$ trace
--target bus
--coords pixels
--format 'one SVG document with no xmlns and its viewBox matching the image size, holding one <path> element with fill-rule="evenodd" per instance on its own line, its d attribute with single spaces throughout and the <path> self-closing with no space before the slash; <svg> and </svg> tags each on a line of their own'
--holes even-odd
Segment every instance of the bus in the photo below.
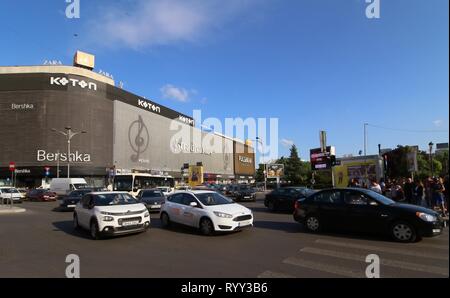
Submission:
<svg viewBox="0 0 450 298">
<path fill-rule="evenodd" d="M 118 174 L 114 177 L 113 188 L 114 191 L 127 191 L 132 195 L 136 196 L 141 189 L 147 189 L 159 187 L 170 187 L 170 190 L 173 191 L 175 183 L 173 176 L 156 175 L 145 173 L 130 173 L 128 174 Z"/>
</svg>

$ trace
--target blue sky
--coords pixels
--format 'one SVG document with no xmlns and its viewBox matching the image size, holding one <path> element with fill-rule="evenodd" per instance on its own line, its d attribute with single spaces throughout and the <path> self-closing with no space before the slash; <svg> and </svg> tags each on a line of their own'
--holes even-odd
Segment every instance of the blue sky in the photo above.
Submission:
<svg viewBox="0 0 450 298">
<path fill-rule="evenodd" d="M 32 1 L 1 0 L 0 5 L 0 27 L 1 32 L 0 65 L 41 65 L 45 59 L 56 59 L 70 65 L 75 50 L 79 49 L 96 54 L 96 70 L 102 69 L 114 75 L 115 81 L 124 81 L 125 89 L 190 115 L 194 109 L 201 109 L 204 117 L 254 117 L 279 117 L 279 155 L 288 155 L 288 144 L 295 143 L 299 148 L 302 159 L 308 159 L 309 149 L 319 146 L 319 130 L 327 130 L 329 144 L 335 146 L 338 155 L 358 153 L 363 147 L 363 123 L 415 131 L 411 132 L 388 130 L 372 127 L 368 128 L 368 153 L 376 153 L 378 143 L 387 148 L 402 144 L 418 145 L 424 150 L 429 142 L 448 142 L 449 113 L 448 0 L 381 0 L 381 19 L 366 19 L 364 0 L 253 0 L 243 1 L 195 0 L 81 1 L 81 18 L 69 19 L 65 17 L 66 0 Z"/>
</svg>

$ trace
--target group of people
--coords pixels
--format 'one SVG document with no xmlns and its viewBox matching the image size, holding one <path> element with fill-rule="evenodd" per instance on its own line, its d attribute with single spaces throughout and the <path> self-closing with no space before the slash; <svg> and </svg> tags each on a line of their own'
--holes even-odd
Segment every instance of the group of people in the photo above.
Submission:
<svg viewBox="0 0 450 298">
<path fill-rule="evenodd" d="M 361 184 L 358 179 L 352 179 L 349 184 L 349 187 L 361 187 L 369 189 L 384 195 L 394 200 L 394 201 L 418 205 L 434 209 L 439 209 L 446 215 L 449 196 L 449 179 L 448 175 L 444 178 L 440 177 L 429 177 L 423 180 L 417 179 L 407 178 L 380 180 L 380 183 L 375 179 L 371 179 L 367 186 L 364 182 Z"/>
</svg>

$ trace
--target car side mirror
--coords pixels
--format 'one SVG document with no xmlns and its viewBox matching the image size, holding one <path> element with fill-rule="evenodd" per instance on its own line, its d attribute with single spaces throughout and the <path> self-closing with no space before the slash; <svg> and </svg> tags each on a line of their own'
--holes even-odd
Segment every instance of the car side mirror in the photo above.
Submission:
<svg viewBox="0 0 450 298">
<path fill-rule="evenodd" d="M 197 202 L 191 202 L 190 205 L 192 207 L 197 207 L 198 206 Z"/>
<path fill-rule="evenodd" d="M 88 209 L 93 209 L 94 207 L 94 203 L 93 205 L 92 203 L 88 205 Z"/>
<path fill-rule="evenodd" d="M 133 188 L 133 192 L 137 192 L 138 190 L 138 188 Z"/>
</svg>

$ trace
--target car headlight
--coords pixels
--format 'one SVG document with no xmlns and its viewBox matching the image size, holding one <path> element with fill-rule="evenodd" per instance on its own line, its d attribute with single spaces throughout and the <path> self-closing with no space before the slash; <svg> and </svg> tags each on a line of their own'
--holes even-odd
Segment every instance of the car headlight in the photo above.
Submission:
<svg viewBox="0 0 450 298">
<path fill-rule="evenodd" d="M 114 220 L 115 219 L 111 216 L 104 216 L 103 219 L 103 221 L 108 221 L 109 222 Z"/>
<path fill-rule="evenodd" d="M 150 215 L 148 211 L 144 213 L 144 217 L 149 217 Z"/>
<path fill-rule="evenodd" d="M 219 217 L 224 218 L 232 218 L 232 215 L 225 213 L 214 211 L 214 214 Z"/>
<path fill-rule="evenodd" d="M 420 212 L 416 212 L 416 216 L 418 217 L 424 221 L 429 222 L 433 222 L 437 220 L 437 217 L 433 215 L 425 213 Z"/>
</svg>

